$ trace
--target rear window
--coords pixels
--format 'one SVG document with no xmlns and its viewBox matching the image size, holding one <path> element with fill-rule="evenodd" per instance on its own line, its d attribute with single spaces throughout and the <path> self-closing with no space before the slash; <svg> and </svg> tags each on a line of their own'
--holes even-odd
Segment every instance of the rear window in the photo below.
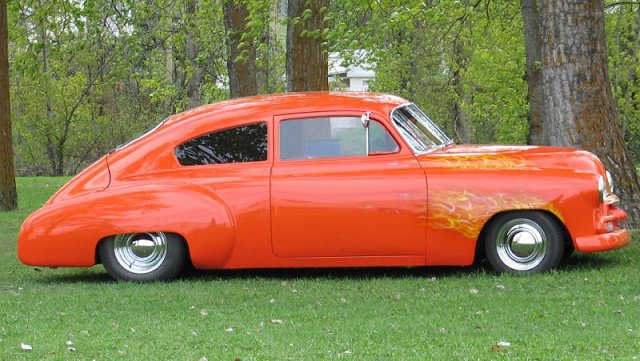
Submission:
<svg viewBox="0 0 640 361">
<path fill-rule="evenodd" d="M 230 128 L 209 133 L 190 140 L 176 147 L 175 151 L 175 155 L 181 165 L 187 166 L 232 163 L 267 161 L 267 123 L 257 123 L 253 124 Z"/>
</svg>

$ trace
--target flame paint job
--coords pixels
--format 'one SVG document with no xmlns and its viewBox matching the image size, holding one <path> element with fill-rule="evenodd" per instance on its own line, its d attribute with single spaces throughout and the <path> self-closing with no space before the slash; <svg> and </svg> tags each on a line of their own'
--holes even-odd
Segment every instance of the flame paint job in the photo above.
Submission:
<svg viewBox="0 0 640 361">
<path fill-rule="evenodd" d="M 555 215 L 558 219 L 563 220 L 560 214 L 551 201 L 546 201 L 528 193 L 508 193 L 498 192 L 490 194 L 478 194 L 465 189 L 461 191 L 444 191 L 433 195 L 430 200 L 429 214 L 430 224 L 435 228 L 453 230 L 470 239 L 475 239 L 488 220 L 499 211 L 508 210 L 529 210 L 533 209 L 549 211 Z"/>
<path fill-rule="evenodd" d="M 468 265 L 474 261 L 476 245 L 486 225 L 500 212 L 528 209 L 551 212 L 566 229 L 577 250 L 585 252 L 601 251 L 620 247 L 629 242 L 629 234 L 617 224 L 626 217 L 622 209 L 600 203 L 597 182 L 606 170 L 593 154 L 581 150 L 544 147 L 480 146 L 448 146 L 419 156 L 415 156 L 389 120 L 393 109 L 409 102 L 391 95 L 364 93 L 295 93 L 240 99 L 204 106 L 170 117 L 154 132 L 96 161 L 57 192 L 47 203 L 23 222 L 18 241 L 18 257 L 26 264 L 44 266 L 93 266 L 96 262 L 96 247 L 101 240 L 119 233 L 163 231 L 179 234 L 185 239 L 193 265 L 197 268 L 228 268 Z M 313 116 L 359 116 L 371 111 L 371 119 L 380 122 L 399 145 L 399 152 L 365 157 L 287 161 L 278 159 L 278 123 L 283 120 Z M 268 159 L 263 162 L 240 163 L 185 167 L 177 162 L 173 150 L 182 142 L 212 131 L 257 122 L 268 124 Z M 607 221 L 616 226 L 613 232 L 604 231 Z"/>
</svg>

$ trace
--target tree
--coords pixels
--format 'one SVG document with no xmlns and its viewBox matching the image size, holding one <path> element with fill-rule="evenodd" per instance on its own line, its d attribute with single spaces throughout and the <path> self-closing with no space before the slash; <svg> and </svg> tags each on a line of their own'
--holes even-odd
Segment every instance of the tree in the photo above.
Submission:
<svg viewBox="0 0 640 361">
<path fill-rule="evenodd" d="M 640 159 L 640 77 L 638 73 L 640 66 L 640 3 L 629 2 L 625 3 L 610 1 L 608 8 L 605 2 L 605 22 L 607 33 L 607 47 L 609 51 L 609 67 L 614 97 L 616 101 L 623 135 L 634 159 Z"/>
<path fill-rule="evenodd" d="M 186 64 L 189 71 L 190 75 L 187 81 L 187 95 L 189 100 L 188 107 L 193 108 L 201 105 L 200 88 L 202 75 L 199 67 L 197 63 L 198 53 L 198 49 L 195 37 L 195 28 L 191 22 L 188 27 L 189 30 L 186 35 Z M 197 5 L 197 0 L 189 0 L 185 2 L 186 10 L 185 14 L 188 19 L 195 17 Z"/>
<path fill-rule="evenodd" d="M 541 65 L 542 55 L 541 57 L 542 45 L 540 36 L 540 18 L 537 0 L 522 0 L 521 5 L 524 24 L 524 34 L 526 65 L 526 77 L 528 88 L 528 99 L 530 108 L 529 113 L 529 127 L 528 144 L 540 144 L 543 142 L 542 135 L 542 98 Z"/>
<path fill-rule="evenodd" d="M 161 0 L 134 2 L 95 0 L 89 2 L 27 0 L 9 2 L 9 27 L 11 42 L 11 91 L 16 171 L 23 175 L 73 174 L 117 146 L 140 134 L 171 114 L 208 102 L 228 99 L 228 90 L 221 85 L 227 77 L 224 61 L 226 52 L 222 5 L 219 0 L 191 0 L 184 2 Z"/>
<path fill-rule="evenodd" d="M 9 75 L 8 50 L 7 0 L 0 0 L 0 211 L 5 211 L 17 209 L 17 196 L 14 165 L 13 158 L 12 135 L 12 128 L 10 108 Z"/>
<path fill-rule="evenodd" d="M 287 30 L 287 46 L 286 68 L 287 90 L 292 92 L 301 91 L 324 91 L 329 90 L 328 81 L 328 56 L 325 31 L 327 27 L 325 16 L 328 10 L 329 0 L 289 0 L 287 12 L 289 19 Z"/>
<path fill-rule="evenodd" d="M 331 53 L 339 52 L 344 65 L 373 65 L 376 78 L 369 83 L 369 90 L 399 95 L 420 105 L 443 130 L 462 143 L 524 143 L 527 135 L 526 81 L 521 76 L 513 76 L 524 72 L 524 45 L 520 34 L 522 26 L 519 4 L 505 1 L 469 0 L 458 1 L 454 0 L 429 1 L 409 0 L 369 1 L 365 0 L 347 0 L 331 3 L 328 34 Z"/>
<path fill-rule="evenodd" d="M 227 58 L 227 66 L 229 81 L 230 96 L 233 98 L 254 95 L 258 93 L 256 58 L 256 48 L 252 36 L 246 32 L 248 27 L 249 10 L 246 3 L 240 0 L 225 0 L 224 7 L 224 20 L 227 33 L 227 40 L 229 52 Z"/>
<path fill-rule="evenodd" d="M 541 114 L 542 126 L 539 143 L 557 146 L 579 147 L 593 152 L 601 159 L 616 181 L 623 208 L 627 210 L 632 225 L 638 225 L 640 221 L 640 186 L 634 163 L 625 145 L 618 119 L 618 115 L 609 82 L 604 21 L 604 5 L 602 0 L 539 0 L 539 24 L 541 44 L 541 79 L 542 85 Z M 525 30 L 531 31 L 532 27 L 525 26 Z"/>
<path fill-rule="evenodd" d="M 15 145 L 18 150 L 26 148 L 29 159 L 27 167 L 40 168 L 35 174 L 61 175 L 67 172 L 74 172 L 83 161 L 96 159 L 93 152 L 107 126 L 93 118 L 89 100 L 94 96 L 97 82 L 116 55 L 114 43 L 102 35 L 109 32 L 102 24 L 106 21 L 99 12 L 89 13 L 89 3 L 82 7 L 74 1 L 66 2 L 64 6 L 59 3 L 33 1 L 29 4 L 13 4 L 14 8 L 21 5 L 20 18 L 14 21 L 12 43 L 16 45 L 12 54 L 14 106 Z"/>
</svg>

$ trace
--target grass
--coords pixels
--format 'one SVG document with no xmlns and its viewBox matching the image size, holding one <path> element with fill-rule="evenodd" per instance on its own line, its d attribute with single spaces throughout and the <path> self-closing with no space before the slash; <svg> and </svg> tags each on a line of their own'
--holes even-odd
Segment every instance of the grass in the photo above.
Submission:
<svg viewBox="0 0 640 361">
<path fill-rule="evenodd" d="M 15 256 L 15 240 L 21 221 L 44 202 L 65 180 L 54 178 L 20 178 L 18 182 L 21 211 L 0 214 L 0 359 L 5 360 L 241 360 L 307 360 L 311 359 L 386 360 L 460 359 L 479 360 L 526 359 L 596 360 L 640 358 L 640 274 L 637 269 L 640 250 L 637 240 L 623 250 L 591 255 L 575 255 L 556 272 L 523 277 L 497 276 L 483 267 L 394 269 L 234 271 L 199 272 L 171 283 L 136 284 L 116 282 L 108 278 L 101 266 L 87 269 L 39 269 L 21 265 Z M 32 346 L 33 351 L 22 351 L 21 342 Z M 510 346 L 496 346 L 499 341 L 509 342 Z"/>
</svg>

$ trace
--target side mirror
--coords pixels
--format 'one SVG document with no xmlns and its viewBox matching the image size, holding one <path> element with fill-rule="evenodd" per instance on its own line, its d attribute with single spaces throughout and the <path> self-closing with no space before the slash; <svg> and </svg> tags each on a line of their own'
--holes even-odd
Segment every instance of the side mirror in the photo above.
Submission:
<svg viewBox="0 0 640 361">
<path fill-rule="evenodd" d="M 367 156 L 369 155 L 370 143 L 369 129 L 370 117 L 371 112 L 366 112 L 361 116 L 361 120 L 362 124 L 365 129 L 365 155 Z"/>
<path fill-rule="evenodd" d="M 364 128 L 368 128 L 369 124 L 370 116 L 371 112 L 365 112 L 361 117 L 361 121 Z"/>
</svg>

